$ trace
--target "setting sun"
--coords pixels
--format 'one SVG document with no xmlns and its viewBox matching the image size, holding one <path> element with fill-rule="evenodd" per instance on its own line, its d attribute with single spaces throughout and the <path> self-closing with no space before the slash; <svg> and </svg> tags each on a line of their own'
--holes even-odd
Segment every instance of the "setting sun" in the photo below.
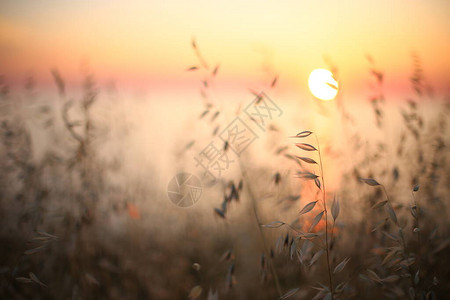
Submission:
<svg viewBox="0 0 450 300">
<path fill-rule="evenodd" d="M 335 98 L 337 94 L 338 90 L 338 85 L 337 81 L 333 78 L 333 74 L 329 71 L 325 69 L 315 69 L 310 74 L 308 82 L 309 88 L 312 94 L 317 98 L 321 100 L 331 100 Z"/>
</svg>

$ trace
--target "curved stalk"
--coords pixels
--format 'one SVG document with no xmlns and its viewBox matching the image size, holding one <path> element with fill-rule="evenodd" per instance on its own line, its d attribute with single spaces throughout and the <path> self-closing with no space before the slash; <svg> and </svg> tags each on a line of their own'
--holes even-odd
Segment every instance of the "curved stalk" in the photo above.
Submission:
<svg viewBox="0 0 450 300">
<path fill-rule="evenodd" d="M 407 262 L 408 258 L 406 254 L 406 241 L 405 241 L 403 233 L 399 235 L 400 236 L 403 249 L 403 257 Z M 408 270 L 410 274 L 410 276 L 411 284 L 415 291 L 416 288 L 416 285 L 414 281 L 414 274 L 410 265 L 408 263 Z M 381 186 L 384 192 L 388 202 L 387 205 L 389 205 L 393 211 L 393 206 L 392 206 L 390 198 L 384 185 L 382 183 Z M 396 224 L 400 232 L 402 229 L 398 222 Z"/>
<path fill-rule="evenodd" d="M 281 298 L 282 294 L 278 276 L 271 257 L 270 252 L 267 247 L 267 243 L 263 232 L 261 228 L 261 222 L 257 210 L 256 200 L 253 192 L 250 187 L 249 182 L 246 171 L 243 165 L 241 160 L 239 160 L 241 171 L 242 174 L 246 183 L 245 185 L 247 189 L 250 198 L 255 219 L 261 238 L 263 245 L 264 251 L 266 255 L 270 269 L 274 278 L 276 289 Z"/>
<path fill-rule="evenodd" d="M 325 181 L 323 173 L 323 166 L 320 148 L 320 144 L 316 134 L 315 135 L 318 148 L 319 161 L 322 181 L 323 199 L 324 212 L 325 216 L 325 239 L 326 253 L 327 263 L 329 282 L 331 294 L 331 299 L 333 300 L 334 292 L 332 276 L 330 261 L 329 247 L 328 236 L 328 216 L 326 202 L 326 188 Z"/>
</svg>

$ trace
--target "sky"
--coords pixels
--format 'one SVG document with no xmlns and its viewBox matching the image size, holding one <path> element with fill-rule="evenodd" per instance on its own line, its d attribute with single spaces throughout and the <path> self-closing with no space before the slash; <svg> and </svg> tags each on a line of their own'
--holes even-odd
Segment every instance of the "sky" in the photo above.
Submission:
<svg viewBox="0 0 450 300">
<path fill-rule="evenodd" d="M 325 1 L 298 0 L 292 1 L 251 1 L 235 0 L 221 1 L 203 0 L 181 1 L 130 1 L 98 0 L 82 1 L 56 0 L 35 1 L 0 1 L 0 72 L 11 83 L 23 81 L 26 76 L 33 75 L 39 83 L 46 84 L 51 81 L 50 68 L 57 67 L 69 82 L 80 77 L 80 64 L 87 61 L 98 78 L 115 81 L 124 86 L 155 86 L 165 89 L 190 85 L 192 76 L 187 75 L 185 69 L 197 63 L 190 44 L 194 36 L 205 57 L 211 64 L 220 64 L 220 79 L 228 84 L 249 83 L 277 75 L 285 87 L 294 88 L 306 85 L 308 75 L 313 69 L 326 67 L 325 56 L 339 68 L 339 77 L 348 88 L 364 89 L 369 66 L 366 55 L 370 54 L 375 60 L 377 67 L 385 72 L 389 89 L 407 90 L 413 67 L 411 53 L 417 53 L 421 60 L 426 78 L 437 92 L 449 92 L 450 82 L 450 0 L 396 0 L 363 1 L 359 0 Z"/>
</svg>

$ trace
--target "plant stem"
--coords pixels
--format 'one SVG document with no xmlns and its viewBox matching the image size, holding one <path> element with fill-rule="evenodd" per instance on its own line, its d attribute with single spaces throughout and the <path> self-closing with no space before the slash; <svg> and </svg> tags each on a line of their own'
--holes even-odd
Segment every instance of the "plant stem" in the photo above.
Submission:
<svg viewBox="0 0 450 300">
<path fill-rule="evenodd" d="M 397 219 L 397 223 L 396 224 L 399 230 L 399 233 L 401 240 L 402 245 L 403 249 L 403 257 L 405 260 L 408 266 L 408 270 L 410 274 L 411 284 L 414 289 L 416 288 L 416 286 L 414 280 L 414 274 L 408 262 L 408 258 L 406 254 L 406 243 L 404 237 L 403 232 L 400 233 L 401 230 L 402 232 L 402 229 Z M 381 184 L 381 188 L 382 187 L 388 202 L 387 205 L 389 205 L 393 211 L 393 207 L 392 205 L 388 194 L 386 189 L 384 185 Z M 395 215 L 395 210 L 394 213 Z"/>
<path fill-rule="evenodd" d="M 331 299 L 333 300 L 334 291 L 333 286 L 332 276 L 330 262 L 329 248 L 328 235 L 328 224 L 326 200 L 326 190 L 325 181 L 323 173 L 323 165 L 321 156 L 320 145 L 319 141 L 316 134 L 315 135 L 318 148 L 318 152 L 320 165 L 321 174 L 323 190 L 323 203 L 325 215 L 325 237 L 326 253 L 327 263 L 329 282 L 331 294 Z"/>
<path fill-rule="evenodd" d="M 414 204 L 416 213 L 416 226 L 419 230 L 417 233 L 419 249 L 419 254 L 420 252 L 421 241 L 420 239 L 420 229 L 419 216 L 420 212 L 419 208 L 417 204 L 416 197 L 415 197 L 413 192 L 412 191 L 412 196 L 414 200 Z"/>
<path fill-rule="evenodd" d="M 278 277 L 276 271 L 275 267 L 274 267 L 270 251 L 268 251 L 266 240 L 263 232 L 261 228 L 261 222 L 257 210 L 256 199 L 251 188 L 250 187 L 248 178 L 246 170 L 243 165 L 241 160 L 239 160 L 242 175 L 251 201 L 253 211 L 257 225 L 263 244 L 264 251 L 266 254 L 271 271 L 274 278 L 276 289 L 280 297 L 282 296 L 282 293 Z"/>
</svg>

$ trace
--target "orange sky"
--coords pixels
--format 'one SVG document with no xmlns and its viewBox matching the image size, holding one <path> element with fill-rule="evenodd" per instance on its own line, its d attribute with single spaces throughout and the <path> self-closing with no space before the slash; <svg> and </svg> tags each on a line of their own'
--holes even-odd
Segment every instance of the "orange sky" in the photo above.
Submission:
<svg viewBox="0 0 450 300">
<path fill-rule="evenodd" d="M 207 59 L 221 64 L 221 79 L 231 82 L 263 77 L 262 68 L 263 62 L 291 86 L 306 84 L 308 73 L 315 68 L 326 67 L 322 56 L 328 55 L 339 68 L 341 77 L 349 87 L 358 88 L 360 78 L 368 76 L 368 64 L 364 54 L 370 53 L 375 59 L 394 89 L 407 85 L 412 69 L 411 51 L 415 51 L 420 55 L 427 78 L 436 90 L 448 92 L 450 69 L 450 1 L 440 0 L 316 1 L 305 0 L 279 1 L 213 1 L 209 0 L 177 1 L 128 1 L 94 0 L 88 1 L 44 0 L 40 1 L 3 1 L 0 5 L 0 72 L 13 82 L 23 80 L 28 73 L 45 82 L 50 79 L 48 69 L 56 65 L 68 79 L 79 77 L 80 62 L 87 59 L 98 78 L 113 79 L 124 84 L 155 82 L 168 86 L 186 83 L 186 68 L 196 62 L 190 44 L 191 37 L 195 36 Z"/>
</svg>

